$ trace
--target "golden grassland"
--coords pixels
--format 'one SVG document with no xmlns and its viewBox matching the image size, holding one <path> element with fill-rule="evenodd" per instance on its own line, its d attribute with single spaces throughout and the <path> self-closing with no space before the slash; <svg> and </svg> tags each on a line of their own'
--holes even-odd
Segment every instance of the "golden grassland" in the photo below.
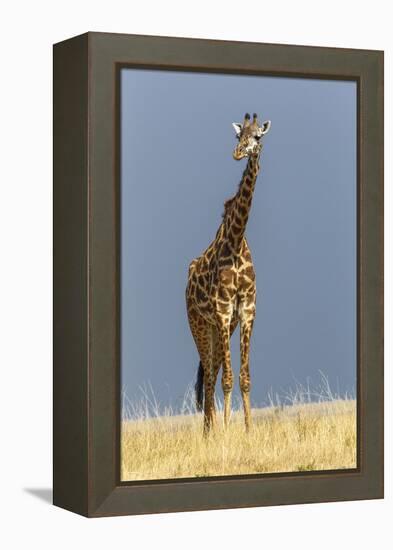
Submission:
<svg viewBox="0 0 393 550">
<path fill-rule="evenodd" d="M 217 414 L 217 429 L 207 438 L 203 438 L 203 419 L 201 413 L 174 415 L 170 412 L 154 418 L 142 417 L 123 421 L 121 437 L 121 480 L 142 480 L 267 473 L 356 468 L 356 401 L 352 399 L 333 399 L 317 403 L 300 403 L 287 406 L 274 406 L 252 410 L 253 427 L 249 434 L 245 432 L 242 410 L 233 411 L 229 428 L 225 431 L 222 425 L 222 413 Z"/>
</svg>

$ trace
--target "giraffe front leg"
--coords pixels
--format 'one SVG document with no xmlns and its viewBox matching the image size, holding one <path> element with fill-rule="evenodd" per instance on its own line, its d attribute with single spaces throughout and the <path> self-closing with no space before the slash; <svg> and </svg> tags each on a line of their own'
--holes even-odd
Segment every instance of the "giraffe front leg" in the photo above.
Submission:
<svg viewBox="0 0 393 550">
<path fill-rule="evenodd" d="M 215 395 L 215 391 L 218 374 L 222 364 L 222 350 L 220 336 L 215 326 L 213 329 L 213 336 L 212 347 L 213 351 L 212 356 L 213 360 L 212 365 L 212 378 L 213 376 L 212 384 L 213 390 L 212 405 L 212 409 L 213 425 L 217 424 L 216 423 L 216 418 Z"/>
<path fill-rule="evenodd" d="M 228 428 L 231 411 L 231 397 L 233 386 L 233 374 L 231 365 L 230 344 L 230 322 L 224 319 L 220 319 L 219 327 L 222 350 L 222 365 L 223 369 L 222 378 L 222 387 L 224 395 L 224 424 L 225 428 Z"/>
<path fill-rule="evenodd" d="M 204 403 L 203 409 L 204 411 L 204 433 L 206 436 L 213 424 L 214 426 L 214 392 L 212 366 L 212 341 L 213 337 L 212 332 L 212 326 L 205 321 L 199 314 L 192 300 L 187 300 L 187 309 L 190 328 L 196 344 L 202 365 L 203 371 Z"/>
<path fill-rule="evenodd" d="M 213 382 L 213 374 L 210 360 L 210 366 L 204 370 L 204 389 L 205 393 L 204 410 L 204 435 L 207 436 L 211 429 L 215 427 L 214 395 Z"/>
<path fill-rule="evenodd" d="M 214 332 L 213 347 L 213 388 L 215 388 L 218 375 L 220 369 L 224 364 L 224 357 L 225 359 L 221 337 L 219 332 L 216 328 Z M 238 324 L 238 319 L 235 315 L 231 320 L 230 327 L 230 337 L 231 337 Z M 227 420 L 229 420 L 230 412 L 230 395 L 229 398 L 229 403 L 227 403 Z M 214 396 L 213 398 L 213 406 L 214 404 Z M 214 407 L 214 415 L 215 413 L 215 405 Z"/>
<path fill-rule="evenodd" d="M 248 318 L 246 317 L 241 320 L 240 340 L 241 356 L 241 363 L 239 379 L 242 398 L 244 411 L 245 425 L 246 431 L 249 431 L 251 426 L 251 417 L 250 394 L 250 386 L 251 388 L 249 365 L 249 358 L 250 342 L 253 325 L 253 317 Z"/>
<path fill-rule="evenodd" d="M 215 418 L 214 411 L 214 397 L 213 374 L 213 340 L 211 327 L 207 325 L 200 339 L 200 347 L 199 351 L 204 372 L 204 435 L 207 436 L 211 428 L 214 427 Z"/>
</svg>

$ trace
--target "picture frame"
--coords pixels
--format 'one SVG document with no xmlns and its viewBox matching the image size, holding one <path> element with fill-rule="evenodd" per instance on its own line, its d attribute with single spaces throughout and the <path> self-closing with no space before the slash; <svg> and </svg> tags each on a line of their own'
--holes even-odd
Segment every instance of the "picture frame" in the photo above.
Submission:
<svg viewBox="0 0 393 550">
<path fill-rule="evenodd" d="M 383 498 L 383 136 L 383 52 L 379 51 L 253 43 L 90 32 L 56 44 L 54 48 L 54 267 L 53 500 L 55 505 L 88 517 L 106 516 Z M 357 463 L 356 469 L 170 480 L 120 481 L 120 435 L 119 272 L 119 203 L 119 76 L 121 67 L 132 67 L 210 73 L 244 74 L 355 81 L 357 87 Z"/>
</svg>

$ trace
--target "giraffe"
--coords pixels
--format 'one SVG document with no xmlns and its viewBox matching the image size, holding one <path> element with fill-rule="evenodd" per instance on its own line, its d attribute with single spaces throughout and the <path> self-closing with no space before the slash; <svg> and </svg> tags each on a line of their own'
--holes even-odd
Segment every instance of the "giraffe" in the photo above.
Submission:
<svg viewBox="0 0 393 550">
<path fill-rule="evenodd" d="M 234 160 L 248 159 L 236 194 L 224 203 L 222 221 L 212 242 L 204 252 L 190 263 L 186 293 L 187 314 L 191 331 L 199 354 L 200 360 L 195 388 L 197 409 L 204 411 L 204 434 L 207 435 L 216 424 L 214 392 L 219 371 L 222 365 L 222 387 L 224 395 L 224 427 L 228 427 L 231 409 L 231 395 L 233 387 L 233 376 L 230 352 L 230 339 L 235 328 L 240 322 L 240 339 L 241 361 L 239 380 L 242 398 L 246 432 L 251 427 L 249 354 L 251 337 L 256 308 L 256 289 L 255 274 L 250 250 L 245 237 L 245 232 L 252 202 L 253 194 L 259 169 L 259 161 L 262 148 L 262 138 L 270 130 L 271 122 L 267 121 L 260 125 L 255 112 L 251 123 L 250 115 L 246 113 L 243 123 L 232 123 L 239 142 L 233 152 Z"/>
</svg>

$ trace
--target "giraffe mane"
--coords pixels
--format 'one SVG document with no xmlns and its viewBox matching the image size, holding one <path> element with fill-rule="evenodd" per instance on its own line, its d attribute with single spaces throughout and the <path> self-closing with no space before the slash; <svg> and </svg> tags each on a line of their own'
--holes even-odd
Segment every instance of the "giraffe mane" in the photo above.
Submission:
<svg viewBox="0 0 393 550">
<path fill-rule="evenodd" d="M 225 217 L 230 211 L 236 198 L 236 195 L 232 197 L 224 202 L 224 210 L 222 214 L 222 218 L 226 218 Z"/>
<path fill-rule="evenodd" d="M 230 211 L 236 198 L 242 184 L 244 178 L 246 174 L 246 169 L 243 174 L 242 178 L 239 184 L 238 185 L 238 190 L 236 194 L 232 197 L 228 199 L 224 202 L 224 210 L 222 214 L 222 218 L 226 218 L 225 217 Z"/>
</svg>

